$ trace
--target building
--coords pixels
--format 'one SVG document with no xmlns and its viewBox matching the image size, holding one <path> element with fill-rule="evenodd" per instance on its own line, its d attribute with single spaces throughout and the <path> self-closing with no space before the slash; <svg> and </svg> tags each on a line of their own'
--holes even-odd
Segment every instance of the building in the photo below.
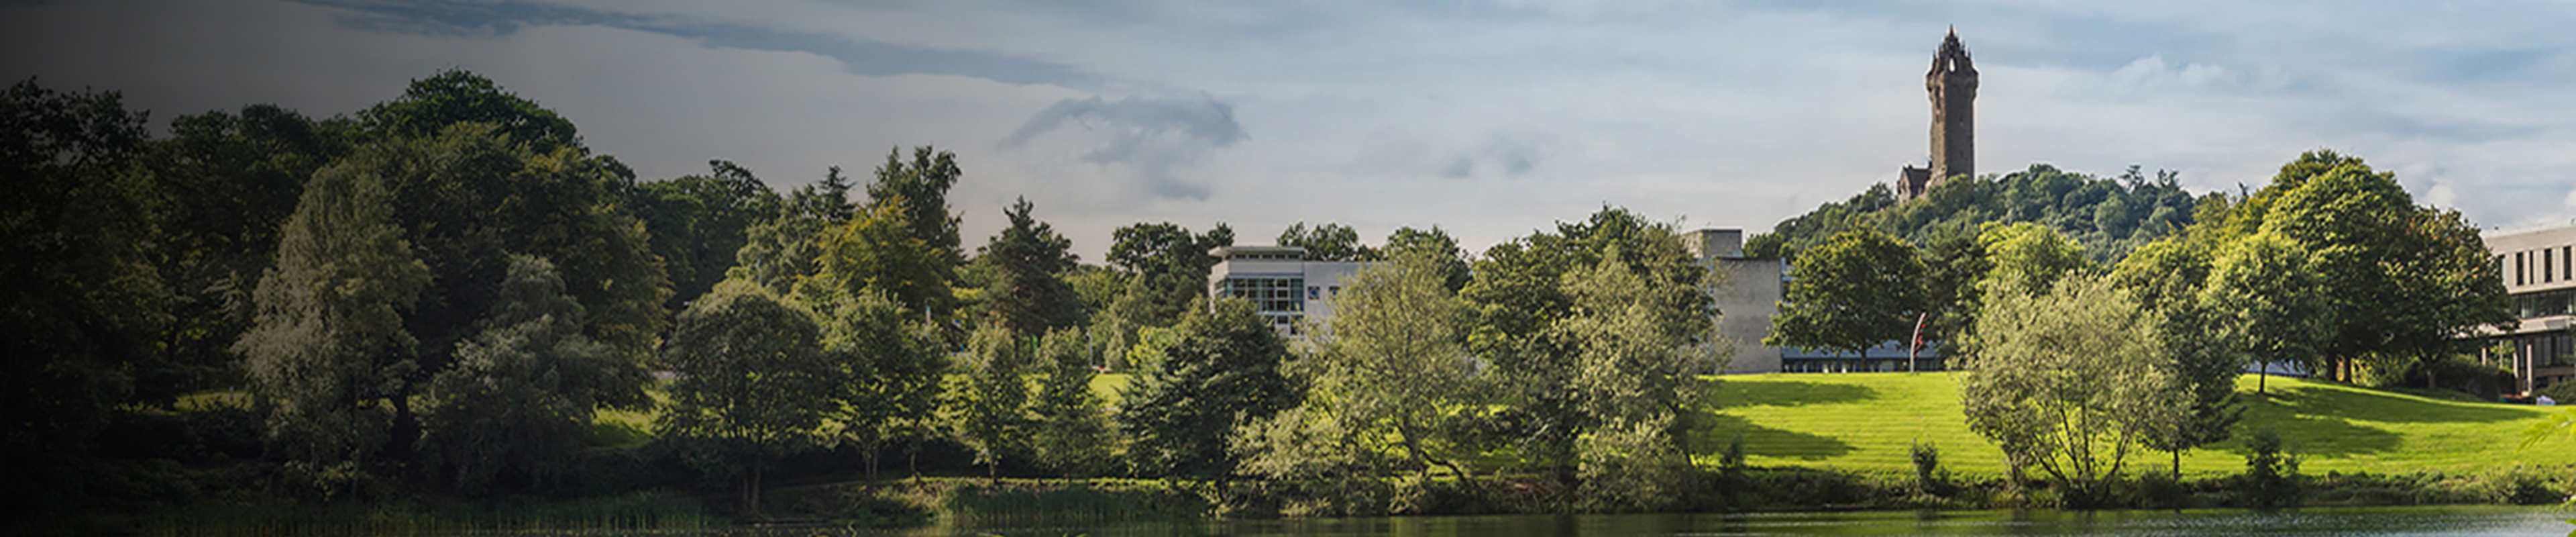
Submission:
<svg viewBox="0 0 2576 537">
<path fill-rule="evenodd" d="M 1331 298 L 1340 292 L 1344 281 L 1356 273 L 1362 263 L 1334 261 L 1309 261 L 1303 248 L 1279 246 L 1227 246 L 1210 249 L 1210 255 L 1221 259 L 1210 271 L 1208 295 L 1246 299 L 1254 304 L 1258 312 L 1283 336 L 1299 336 L 1304 329 L 1299 322 L 1308 319 L 1319 325 L 1330 320 L 1332 313 Z"/>
<path fill-rule="evenodd" d="M 2576 287 L 2576 224 L 2543 229 L 2486 233 L 2483 238 L 2494 257 L 2520 323 L 2508 332 L 2490 326 L 2478 335 L 2488 343 L 2481 346 L 2481 359 L 2511 371 L 2520 391 L 2527 392 L 2576 378 L 2576 321 Z"/>
<path fill-rule="evenodd" d="M 1781 371 L 1781 349 L 1762 344 L 1784 292 L 1783 281 L 1785 266 L 1780 259 L 1751 258 L 1745 255 L 1742 229 L 1713 227 L 1684 233 L 1685 246 L 1701 263 L 1710 267 L 1723 281 L 1712 293 L 1718 313 L 1717 333 L 1732 347 L 1731 358 L 1722 373 L 1760 373 Z"/>
<path fill-rule="evenodd" d="M 1974 104 L 1979 78 L 1967 50 L 1953 29 L 1936 49 L 1930 69 L 1925 76 L 1925 85 L 1932 107 L 1930 134 L 1931 159 L 1929 168 L 1905 166 L 1894 186 L 1900 201 L 1918 198 L 1951 176 L 1974 175 Z"/>
<path fill-rule="evenodd" d="M 1858 354 L 1767 346 L 1762 343 L 1785 296 L 1785 287 L 1794 274 L 1782 259 L 1748 257 L 1743 248 L 1743 231 L 1735 228 L 1709 228 L 1684 233 L 1685 247 L 1723 280 L 1712 293 L 1719 317 L 1717 331 L 1732 349 L 1731 358 L 1723 373 L 1942 371 L 1946 366 L 1938 347 L 1928 344 L 1916 354 L 1908 342 L 1894 341 Z"/>
</svg>

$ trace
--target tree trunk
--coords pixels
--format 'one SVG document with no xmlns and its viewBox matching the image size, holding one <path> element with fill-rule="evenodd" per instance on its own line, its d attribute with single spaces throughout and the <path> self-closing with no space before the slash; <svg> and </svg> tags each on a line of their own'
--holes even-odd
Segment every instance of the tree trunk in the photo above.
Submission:
<svg viewBox="0 0 2576 537">
<path fill-rule="evenodd" d="M 388 435 L 385 453 L 391 460 L 408 462 L 411 458 L 412 451 L 420 437 L 420 428 L 418 419 L 411 406 L 408 395 L 411 391 L 409 381 L 402 382 L 401 388 L 389 397 L 388 403 L 395 409 L 391 427 Z"/>
</svg>

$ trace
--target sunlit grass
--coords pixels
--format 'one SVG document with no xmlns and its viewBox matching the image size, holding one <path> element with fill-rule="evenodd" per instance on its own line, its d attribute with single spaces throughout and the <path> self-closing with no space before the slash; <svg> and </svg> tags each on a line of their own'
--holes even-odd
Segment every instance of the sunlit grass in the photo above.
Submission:
<svg viewBox="0 0 2576 537">
<path fill-rule="evenodd" d="M 2002 453 L 1992 444 L 1969 430 L 1961 410 L 1956 373 L 1782 374 L 1720 377 L 1713 385 L 1714 426 L 1693 438 L 1698 462 L 1713 465 L 1727 440 L 1742 435 L 1750 464 L 1893 472 L 1910 471 L 1909 447 L 1919 441 L 1939 447 L 1945 467 L 1961 473 L 1992 475 L 2003 471 Z M 2256 396 L 2254 376 L 2240 378 L 2238 388 L 2247 407 L 2239 432 L 2271 427 L 2289 441 L 2305 472 L 2475 472 L 2520 465 L 2576 465 L 2576 440 L 2561 438 L 2523 447 L 2524 432 L 2550 415 L 2546 408 L 2450 400 L 2279 377 L 2269 379 L 2269 396 Z M 2181 462 L 2186 475 L 2231 475 L 2243 469 L 2242 446 L 2232 441 L 2187 453 Z M 2172 458 L 2161 452 L 2132 453 L 2129 467 L 2142 471 L 2169 471 Z"/>
</svg>

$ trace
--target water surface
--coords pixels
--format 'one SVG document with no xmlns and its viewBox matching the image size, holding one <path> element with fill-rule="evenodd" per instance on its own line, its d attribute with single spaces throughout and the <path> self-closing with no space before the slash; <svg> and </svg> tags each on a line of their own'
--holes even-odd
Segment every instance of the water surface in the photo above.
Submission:
<svg viewBox="0 0 2576 537">
<path fill-rule="evenodd" d="M 2576 536 L 2576 514 L 2554 509 L 2483 506 L 2319 508 L 2267 513 L 2231 510 L 2069 512 L 2057 511 L 1854 512 L 1816 513 L 1466 516 L 1084 524 L 1032 524 L 922 528 L 904 533 L 915 535 L 961 534 L 1139 536 L 1223 534 L 1228 535 L 1418 536 L 1423 537 L 1474 536 L 1529 537 L 1637 535 L 2093 535 L 2134 536 L 2328 535 L 2339 536 L 2509 535 Z"/>
</svg>

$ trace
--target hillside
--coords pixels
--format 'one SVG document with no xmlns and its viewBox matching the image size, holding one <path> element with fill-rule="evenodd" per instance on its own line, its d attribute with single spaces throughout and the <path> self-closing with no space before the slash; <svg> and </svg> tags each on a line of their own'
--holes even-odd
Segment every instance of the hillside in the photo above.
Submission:
<svg viewBox="0 0 2576 537">
<path fill-rule="evenodd" d="M 1714 464 L 1714 447 L 1741 433 L 1751 464 L 1862 470 L 1908 471 L 1910 443 L 1919 440 L 1939 446 L 1945 467 L 1959 473 L 1990 475 L 2002 471 L 2001 452 L 1966 428 L 1953 374 L 1730 375 L 1717 381 L 1711 402 L 1720 414 L 1717 426 L 1694 440 L 1704 464 Z M 2402 473 L 2415 471 L 2470 472 L 2511 465 L 2576 465 L 2576 441 L 2559 438 L 2521 449 L 2525 429 L 2554 415 L 2557 410 L 2526 406 L 2450 401 L 2294 379 L 2271 378 L 2268 398 L 2254 398 L 2255 377 L 2241 377 L 2238 388 L 2250 405 L 2239 431 L 2268 427 L 2280 433 L 2300 457 L 2306 473 L 2345 472 Z M 2241 447 L 2233 441 L 2185 455 L 2184 472 L 2195 475 L 2233 474 L 2244 468 Z M 2170 468 L 2170 455 L 2152 452 L 2132 456 L 2131 464 L 2157 470 Z"/>
<path fill-rule="evenodd" d="M 1886 184 L 1876 184 L 1845 201 L 1825 203 L 1813 210 L 1778 223 L 1771 232 L 1755 236 L 1745 246 L 1756 257 L 1787 257 L 1836 233 L 1854 228 L 1877 228 L 1921 245 L 1947 234 L 1974 234 L 1982 223 L 2038 222 L 2080 242 L 2095 262 L 2115 262 L 2136 247 L 2180 230 L 2192 223 L 2201 199 L 2187 192 L 2171 172 L 2156 172 L 2152 178 L 2135 168 L 2110 178 L 2061 170 L 2045 164 L 2035 164 L 2026 169 L 1997 176 L 1955 178 L 1931 189 L 1924 198 L 1900 204 Z"/>
</svg>

